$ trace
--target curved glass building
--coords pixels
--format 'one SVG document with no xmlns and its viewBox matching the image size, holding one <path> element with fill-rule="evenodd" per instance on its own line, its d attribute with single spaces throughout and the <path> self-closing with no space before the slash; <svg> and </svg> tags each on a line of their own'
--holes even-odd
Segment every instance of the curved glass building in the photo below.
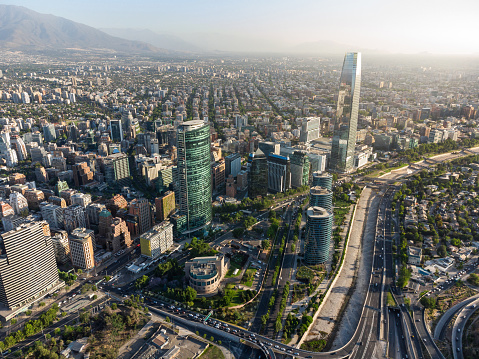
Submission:
<svg viewBox="0 0 479 359">
<path fill-rule="evenodd" d="M 308 265 L 315 265 L 324 263 L 328 261 L 333 222 L 333 214 L 332 212 L 320 207 L 309 207 L 306 213 L 305 255 L 305 263 Z"/>
<path fill-rule="evenodd" d="M 210 140 L 210 126 L 199 120 L 194 120 L 185 122 L 177 127 L 177 164 L 179 196 L 179 209 L 182 214 L 186 215 L 186 228 L 184 233 L 192 233 L 204 228 L 210 224 L 212 220 L 212 207 L 211 202 L 212 190 L 210 157 L 211 159 Z"/>
<path fill-rule="evenodd" d="M 336 172 L 343 173 L 350 172 L 354 167 L 354 154 L 356 139 L 358 117 L 361 75 L 361 53 L 356 52 L 352 52 L 345 55 L 340 81 L 339 92 L 332 144 L 330 163 L 330 169 Z"/>
<path fill-rule="evenodd" d="M 311 207 L 321 207 L 329 211 L 333 210 L 332 209 L 332 204 L 333 192 L 325 188 L 319 186 L 315 186 L 310 189 L 310 198 L 309 203 Z"/>
<path fill-rule="evenodd" d="M 331 174 L 324 172 L 323 172 L 318 171 L 313 173 L 312 178 L 312 187 L 319 186 L 325 188 L 329 190 L 332 190 L 332 183 L 333 179 Z"/>
</svg>

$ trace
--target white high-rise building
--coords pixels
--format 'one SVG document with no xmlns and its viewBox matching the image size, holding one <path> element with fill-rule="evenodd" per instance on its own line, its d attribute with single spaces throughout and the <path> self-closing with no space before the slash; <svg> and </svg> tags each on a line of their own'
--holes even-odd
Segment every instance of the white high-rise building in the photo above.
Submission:
<svg viewBox="0 0 479 359">
<path fill-rule="evenodd" d="M 17 136 L 15 136 L 11 139 L 11 143 L 15 148 L 17 152 L 18 160 L 22 161 L 26 160 L 28 156 L 25 144 L 21 137 Z"/>
<path fill-rule="evenodd" d="M 23 211 L 26 209 L 28 212 L 28 203 L 26 199 L 21 193 L 17 192 L 12 192 L 9 197 L 10 206 L 12 207 L 15 213 L 15 214 L 19 215 Z"/>
<path fill-rule="evenodd" d="M 90 194 L 78 193 L 73 194 L 71 197 L 72 204 L 76 204 L 80 205 L 84 208 L 86 208 L 91 202 L 91 196 Z"/>
<path fill-rule="evenodd" d="M 42 202 L 40 205 L 41 214 L 43 219 L 47 221 L 52 228 L 59 228 L 59 229 L 63 228 L 63 224 L 64 220 L 63 215 L 63 208 L 57 205 L 50 203 L 46 202 Z"/>
<path fill-rule="evenodd" d="M 7 167 L 13 168 L 11 167 L 16 167 L 18 164 L 17 152 L 16 151 L 12 149 L 8 149 L 6 152 L 6 163 Z"/>
<path fill-rule="evenodd" d="M 300 139 L 301 142 L 308 143 L 311 141 L 315 140 L 320 137 L 320 117 L 310 117 L 303 119 L 301 128 Z"/>
</svg>

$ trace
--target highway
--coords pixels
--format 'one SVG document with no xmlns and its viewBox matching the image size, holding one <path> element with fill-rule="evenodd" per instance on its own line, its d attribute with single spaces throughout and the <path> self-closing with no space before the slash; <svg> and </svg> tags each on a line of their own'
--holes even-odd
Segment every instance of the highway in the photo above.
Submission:
<svg viewBox="0 0 479 359">
<path fill-rule="evenodd" d="M 462 341 L 466 324 L 469 319 L 479 307 L 479 299 L 476 299 L 469 304 L 463 307 L 459 313 L 455 321 L 452 332 L 452 337 L 451 339 L 454 359 L 463 359 Z"/>
</svg>

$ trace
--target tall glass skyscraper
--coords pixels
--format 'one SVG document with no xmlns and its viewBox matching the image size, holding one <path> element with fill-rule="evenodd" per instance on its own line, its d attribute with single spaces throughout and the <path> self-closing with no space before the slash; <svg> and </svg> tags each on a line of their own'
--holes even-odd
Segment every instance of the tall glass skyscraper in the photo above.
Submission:
<svg viewBox="0 0 479 359">
<path fill-rule="evenodd" d="M 359 105 L 361 74 L 361 53 L 352 52 L 345 55 L 340 81 L 336 118 L 332 143 L 332 147 L 330 163 L 331 170 L 342 173 L 350 172 L 354 166 L 354 154 L 356 139 Z"/>
<path fill-rule="evenodd" d="M 305 262 L 309 265 L 315 265 L 327 262 L 329 258 L 330 241 L 331 241 L 333 222 L 333 214 L 332 212 L 320 207 L 309 207 L 306 213 L 305 251 Z"/>
<path fill-rule="evenodd" d="M 182 214 L 186 215 L 187 220 L 186 231 L 182 233 L 192 233 L 202 229 L 210 224 L 212 220 L 212 203 L 211 199 L 212 193 L 211 170 L 210 129 L 209 125 L 199 120 L 195 120 L 185 122 L 178 126 L 177 135 L 177 160 L 178 182 L 177 187 L 179 190 L 179 209 Z"/>
</svg>

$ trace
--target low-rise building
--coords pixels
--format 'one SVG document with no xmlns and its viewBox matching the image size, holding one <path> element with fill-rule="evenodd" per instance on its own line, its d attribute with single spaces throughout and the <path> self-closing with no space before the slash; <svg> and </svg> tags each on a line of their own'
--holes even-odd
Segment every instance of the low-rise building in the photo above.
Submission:
<svg viewBox="0 0 479 359">
<path fill-rule="evenodd" d="M 225 260 L 223 255 L 215 255 L 217 256 L 205 257 L 196 257 L 185 263 L 185 272 L 186 276 L 189 281 L 189 285 L 196 290 L 199 296 L 210 296 L 216 294 L 218 291 L 219 286 L 228 269 L 229 262 L 225 264 Z"/>
<path fill-rule="evenodd" d="M 409 246 L 408 249 L 408 264 L 416 265 L 420 265 L 421 264 L 422 254 L 422 249 L 417 247 Z"/>
</svg>

